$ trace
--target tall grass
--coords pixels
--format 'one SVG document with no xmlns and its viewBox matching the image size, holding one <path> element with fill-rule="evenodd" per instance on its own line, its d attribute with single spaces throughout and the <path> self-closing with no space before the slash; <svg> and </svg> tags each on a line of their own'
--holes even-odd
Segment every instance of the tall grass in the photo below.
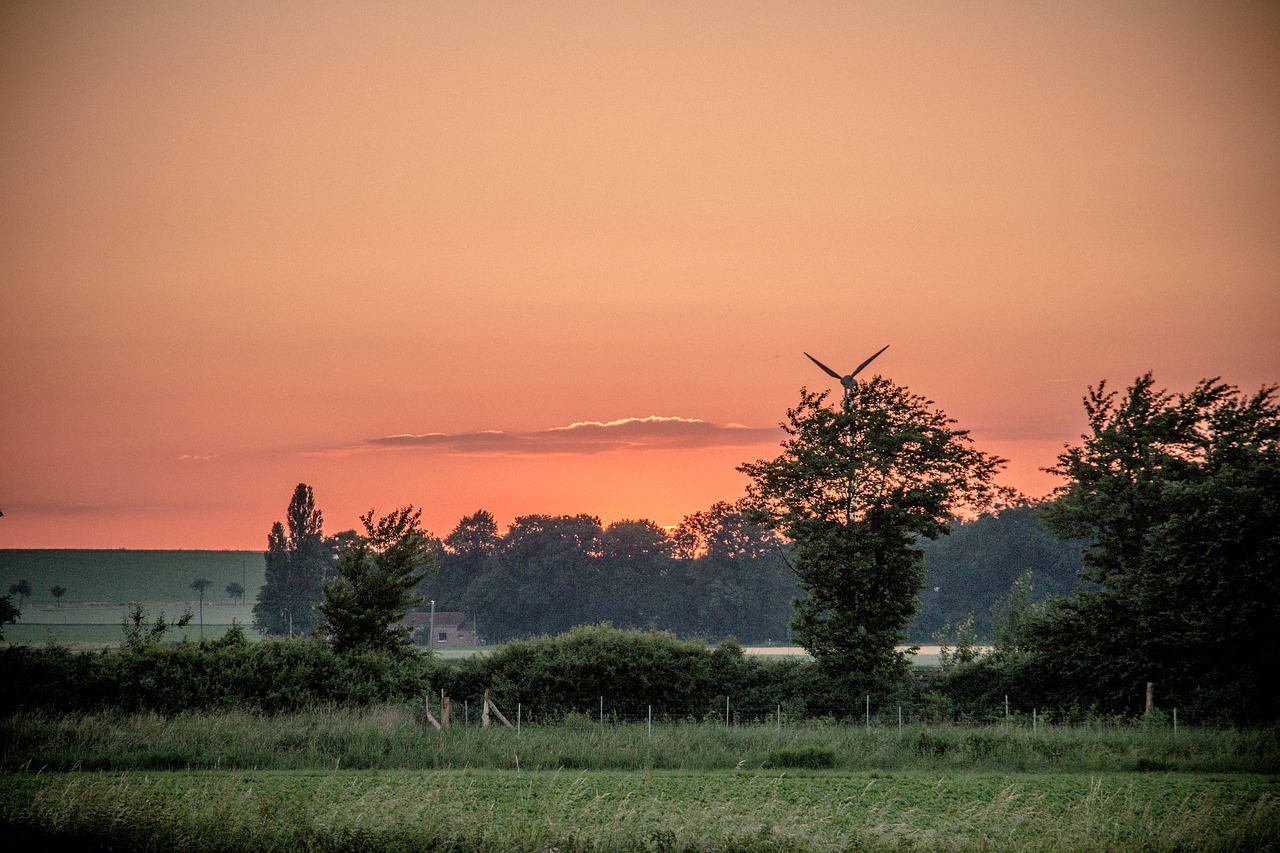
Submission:
<svg viewBox="0 0 1280 853">
<path fill-rule="evenodd" d="M 445 731 L 423 728 L 419 709 L 409 705 L 382 705 L 363 708 L 339 707 L 273 715 L 236 711 L 178 713 L 173 715 L 104 713 L 55 716 L 37 713 L 14 714 L 0 720 L 0 771 L 99 771 L 198 769 L 275 770 L 389 769 L 692 770 L 803 768 L 810 769 L 1041 772 L 1169 771 L 1227 773 L 1280 773 L 1280 729 L 1227 730 L 1146 728 L 1138 726 L 967 727 L 948 725 L 879 728 L 816 723 L 730 726 L 717 723 L 605 724 L 574 716 L 561 725 L 522 725 L 519 732 L 503 728 L 456 725 Z"/>
<path fill-rule="evenodd" d="M 1268 791 L 1268 780 L 1250 775 L 1211 780 L 1179 774 L 1043 775 L 902 773 L 804 774 L 746 771 L 633 773 L 476 771 L 268 773 L 206 771 L 199 773 L 0 775 L 0 833 L 15 850 L 59 843 L 101 849 L 205 851 L 209 850 L 698 851 L 994 850 L 1266 850 L 1280 832 L 1280 804 Z"/>
</svg>

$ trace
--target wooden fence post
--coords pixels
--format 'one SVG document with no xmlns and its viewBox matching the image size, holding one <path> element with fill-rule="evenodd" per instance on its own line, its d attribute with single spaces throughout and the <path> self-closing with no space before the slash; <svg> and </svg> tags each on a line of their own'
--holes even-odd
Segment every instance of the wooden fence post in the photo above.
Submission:
<svg viewBox="0 0 1280 853">
<path fill-rule="evenodd" d="M 439 730 L 441 729 L 441 724 L 432 714 L 429 708 L 429 701 L 430 695 L 424 693 L 424 719 L 423 728 L 425 729 L 428 724 Z"/>
<path fill-rule="evenodd" d="M 509 728 L 514 728 L 514 727 L 490 698 L 486 689 L 485 696 L 486 709 L 485 712 L 485 717 L 487 720 L 487 714 L 491 711 L 498 719 L 501 722 Z"/>
<path fill-rule="evenodd" d="M 451 697 L 445 696 L 442 701 L 441 718 L 442 727 L 447 728 L 451 726 Z"/>
</svg>

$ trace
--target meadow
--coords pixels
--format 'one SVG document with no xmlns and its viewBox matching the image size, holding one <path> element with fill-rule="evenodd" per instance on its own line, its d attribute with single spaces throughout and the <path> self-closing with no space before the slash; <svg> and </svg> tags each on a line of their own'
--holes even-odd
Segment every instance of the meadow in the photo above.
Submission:
<svg viewBox="0 0 1280 853">
<path fill-rule="evenodd" d="M 411 706 L 384 706 L 362 709 L 329 709 L 268 717 L 239 712 L 144 715 L 13 716 L 3 722 L 3 771 L 0 775 L 0 830 L 17 844 L 57 841 L 134 849 L 495 850 L 653 850 L 1102 849 L 1185 850 L 1272 849 L 1280 835 L 1280 742 L 1275 731 L 1210 731 L 1116 726 L 975 729 L 952 726 L 865 729 L 821 724 L 728 727 L 714 724 L 612 725 L 576 718 L 554 727 L 425 729 Z"/>
</svg>

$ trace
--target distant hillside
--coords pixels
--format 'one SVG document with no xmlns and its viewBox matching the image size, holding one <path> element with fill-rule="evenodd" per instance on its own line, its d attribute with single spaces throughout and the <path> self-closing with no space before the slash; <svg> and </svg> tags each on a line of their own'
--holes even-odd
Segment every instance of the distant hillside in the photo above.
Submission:
<svg viewBox="0 0 1280 853">
<path fill-rule="evenodd" d="M 27 605 L 48 605 L 56 602 L 49 590 L 57 584 L 66 588 L 63 604 L 98 602 L 124 604 L 135 602 L 186 602 L 194 599 L 189 585 L 198 576 L 213 582 L 206 595 L 206 601 L 226 600 L 226 587 L 234 581 L 246 589 L 246 601 L 251 604 L 264 580 L 264 554 L 260 551 L 113 550 L 69 549 L 0 549 L 0 595 L 7 594 L 11 585 L 24 578 L 30 583 L 33 593 Z"/>
</svg>

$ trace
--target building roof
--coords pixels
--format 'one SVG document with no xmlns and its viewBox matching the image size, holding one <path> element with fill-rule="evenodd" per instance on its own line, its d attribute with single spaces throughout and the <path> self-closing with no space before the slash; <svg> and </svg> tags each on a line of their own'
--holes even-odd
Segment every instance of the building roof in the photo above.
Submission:
<svg viewBox="0 0 1280 853">
<path fill-rule="evenodd" d="M 467 615 L 461 612 L 447 611 L 436 611 L 435 616 L 435 628 L 452 628 L 456 630 L 462 628 L 467 621 Z M 429 611 L 415 611 L 406 615 L 403 624 L 413 628 L 424 627 L 429 627 L 431 623 L 431 615 Z"/>
</svg>

